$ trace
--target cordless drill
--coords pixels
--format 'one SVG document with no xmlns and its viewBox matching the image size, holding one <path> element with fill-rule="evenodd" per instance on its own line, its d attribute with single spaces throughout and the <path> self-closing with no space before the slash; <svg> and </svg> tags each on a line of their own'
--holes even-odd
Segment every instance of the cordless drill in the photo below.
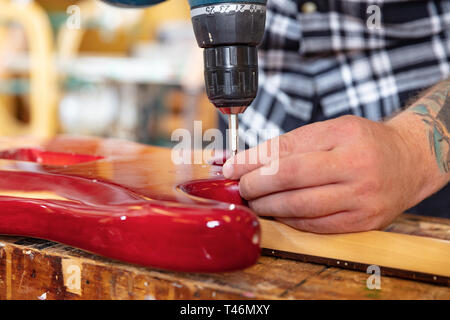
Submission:
<svg viewBox="0 0 450 320">
<path fill-rule="evenodd" d="M 265 25 L 267 0 L 189 0 L 194 31 L 199 47 L 204 48 L 204 70 L 206 91 L 210 101 L 224 114 L 229 116 L 230 148 L 233 154 L 237 153 L 239 147 L 238 126 L 238 114 L 243 113 L 252 102 L 256 96 L 258 88 L 258 59 L 256 46 L 262 41 Z M 103 0 L 104 2 L 123 7 L 141 7 L 150 6 L 166 0 Z"/>
</svg>

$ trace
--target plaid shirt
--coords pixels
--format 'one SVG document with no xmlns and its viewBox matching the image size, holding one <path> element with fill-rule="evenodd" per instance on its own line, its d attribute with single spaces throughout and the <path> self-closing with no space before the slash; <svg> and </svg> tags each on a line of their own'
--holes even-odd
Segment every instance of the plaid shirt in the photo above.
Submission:
<svg viewBox="0 0 450 320">
<path fill-rule="evenodd" d="M 450 0 L 434 1 L 391 0 L 381 1 L 359 0 L 268 0 L 268 7 L 265 37 L 260 48 L 260 90 L 253 104 L 240 118 L 240 135 L 250 147 L 270 138 L 262 129 L 274 129 L 283 133 L 312 122 L 336 117 L 346 114 L 352 114 L 375 120 L 379 120 L 406 106 L 407 101 L 423 89 L 432 85 L 449 76 L 450 70 Z M 380 28 L 368 24 L 368 19 L 374 14 L 371 5 L 377 5 L 380 13 Z M 445 207 L 450 208 L 450 190 L 447 185 Z"/>
<path fill-rule="evenodd" d="M 257 135 L 259 129 L 277 129 L 282 133 L 292 130 L 302 125 L 346 114 L 353 114 L 375 120 L 379 120 L 404 107 L 407 101 L 421 90 L 434 84 L 447 77 L 450 72 L 450 1 L 402 0 L 381 1 L 359 0 L 312 0 L 318 11 L 307 13 L 301 12 L 308 1 L 282 0 L 268 0 L 268 7 L 265 37 L 259 51 L 260 57 L 260 90 L 253 104 L 240 118 L 241 137 L 245 138 L 247 146 L 252 146 L 270 137 Z M 380 9 L 381 28 L 369 28 L 367 22 L 372 13 L 367 13 L 369 5 L 377 4 Z M 254 129 L 252 133 L 245 134 L 248 129 Z"/>
</svg>

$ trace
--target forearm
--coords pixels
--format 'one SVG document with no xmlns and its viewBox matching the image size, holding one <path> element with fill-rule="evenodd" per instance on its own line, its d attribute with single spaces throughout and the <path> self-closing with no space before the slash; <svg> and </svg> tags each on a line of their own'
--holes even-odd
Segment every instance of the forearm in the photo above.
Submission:
<svg viewBox="0 0 450 320">
<path fill-rule="evenodd" d="M 430 89 L 418 100 L 402 113 L 387 122 L 387 124 L 396 128 L 405 143 L 406 147 L 407 161 L 419 164 L 411 168 L 416 168 L 416 172 L 411 173 L 412 179 L 416 179 L 418 183 L 422 184 L 421 191 L 415 202 L 420 201 L 438 190 L 447 184 L 450 180 L 450 80 L 445 80 Z"/>
</svg>

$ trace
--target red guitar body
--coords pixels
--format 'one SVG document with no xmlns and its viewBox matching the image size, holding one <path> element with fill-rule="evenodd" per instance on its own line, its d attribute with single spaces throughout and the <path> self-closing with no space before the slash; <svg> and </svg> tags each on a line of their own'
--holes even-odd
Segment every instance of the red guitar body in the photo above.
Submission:
<svg viewBox="0 0 450 320">
<path fill-rule="evenodd" d="M 260 230 L 258 219 L 244 204 L 239 195 L 237 182 L 222 179 L 220 166 L 210 165 L 175 165 L 171 160 L 171 150 L 145 146 L 124 141 L 61 137 L 29 146 L 10 140 L 0 140 L 0 218 L 0 234 L 27 236 L 52 240 L 83 249 L 103 256 L 141 265 L 178 271 L 199 272 L 221 272 L 245 268 L 255 263 L 260 253 Z"/>
</svg>

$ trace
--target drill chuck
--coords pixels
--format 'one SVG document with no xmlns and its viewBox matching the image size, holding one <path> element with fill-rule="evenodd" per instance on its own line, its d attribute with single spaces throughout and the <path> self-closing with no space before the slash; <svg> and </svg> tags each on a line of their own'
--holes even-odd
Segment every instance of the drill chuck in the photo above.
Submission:
<svg viewBox="0 0 450 320">
<path fill-rule="evenodd" d="M 225 113 L 240 113 L 245 110 L 235 108 L 238 106 L 248 106 L 256 96 L 258 88 L 258 61 L 257 50 L 255 46 L 237 45 L 222 46 L 207 48 L 204 51 L 204 67 L 206 91 L 209 98 L 214 105 L 219 108 Z M 237 112 L 227 109 L 233 106 Z"/>
</svg>

